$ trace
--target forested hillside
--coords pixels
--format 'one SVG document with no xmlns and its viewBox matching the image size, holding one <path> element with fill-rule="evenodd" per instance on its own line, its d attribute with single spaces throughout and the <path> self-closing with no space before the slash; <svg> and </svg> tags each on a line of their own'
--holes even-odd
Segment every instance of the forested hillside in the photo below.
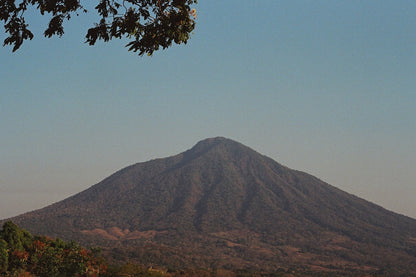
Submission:
<svg viewBox="0 0 416 277">
<path fill-rule="evenodd" d="M 132 165 L 113 174 L 101 182 L 78 194 L 48 207 L 13 218 L 14 222 L 34 233 L 78 241 L 84 245 L 101 246 L 109 262 L 121 262 L 127 259 L 141 264 L 162 266 L 173 269 L 202 268 L 265 270 L 271 272 L 282 269 L 287 270 L 294 267 L 298 269 L 333 272 L 373 272 L 395 274 L 416 274 L 416 220 L 392 212 L 332 186 L 306 173 L 290 169 L 237 142 L 224 138 L 211 138 L 199 142 L 191 149 L 175 156 Z"/>
</svg>

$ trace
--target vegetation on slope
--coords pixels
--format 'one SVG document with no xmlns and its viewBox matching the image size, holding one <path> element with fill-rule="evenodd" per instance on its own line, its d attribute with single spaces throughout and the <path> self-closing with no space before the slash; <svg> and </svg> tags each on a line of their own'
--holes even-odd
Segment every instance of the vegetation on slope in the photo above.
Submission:
<svg viewBox="0 0 416 277">
<path fill-rule="evenodd" d="M 300 264 L 287 267 L 280 267 L 272 271 L 246 268 L 242 269 L 204 268 L 185 265 L 181 268 L 158 267 L 146 266 L 130 262 L 125 262 L 107 266 L 107 262 L 101 257 L 98 249 L 87 250 L 73 241 L 67 243 L 58 238 L 54 240 L 43 236 L 33 236 L 27 231 L 8 221 L 0 231 L 0 276 L 29 277 L 33 276 L 46 277 L 76 276 L 83 277 L 91 276 L 114 277 L 128 276 L 133 277 L 189 277 L 193 276 L 204 277 L 270 277 L 285 276 L 289 277 L 312 276 L 401 276 L 413 276 L 412 272 L 404 269 L 399 273 L 394 266 L 385 270 L 363 269 L 343 269 L 319 267 L 310 267 Z M 151 250 L 144 248 L 145 255 L 154 260 L 151 264 L 158 262 Z M 159 253 L 168 258 L 171 252 Z"/>
</svg>

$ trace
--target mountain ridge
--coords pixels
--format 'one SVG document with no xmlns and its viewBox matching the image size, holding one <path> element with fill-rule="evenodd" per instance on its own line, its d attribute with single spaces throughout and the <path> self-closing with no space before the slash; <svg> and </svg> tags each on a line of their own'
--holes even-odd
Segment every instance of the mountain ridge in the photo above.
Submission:
<svg viewBox="0 0 416 277">
<path fill-rule="evenodd" d="M 353 270 L 368 268 L 379 271 L 386 267 L 381 261 L 385 261 L 390 266 L 395 263 L 407 271 L 416 272 L 416 220 L 395 213 L 334 187 L 307 173 L 290 169 L 238 142 L 221 137 L 204 139 L 185 152 L 172 156 L 135 164 L 120 170 L 82 192 L 45 208 L 11 218 L 18 224 L 32 232 L 67 239 L 75 239 L 87 244 L 97 244 L 118 249 L 121 254 L 134 258 L 143 263 L 156 261 L 167 266 L 178 265 L 233 268 L 244 267 L 275 269 L 277 264 L 285 266 L 296 265 L 342 269 L 347 267 Z M 157 259 L 149 261 L 142 249 L 159 252 Z M 375 252 L 388 253 L 392 256 L 390 260 Z M 219 255 L 226 257 L 220 261 L 215 257 Z M 160 254 L 161 249 L 170 254 Z"/>
</svg>

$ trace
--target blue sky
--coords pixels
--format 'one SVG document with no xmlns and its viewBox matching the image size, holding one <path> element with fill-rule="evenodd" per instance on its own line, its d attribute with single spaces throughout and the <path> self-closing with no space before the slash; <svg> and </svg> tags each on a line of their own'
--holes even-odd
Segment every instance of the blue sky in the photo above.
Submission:
<svg viewBox="0 0 416 277">
<path fill-rule="evenodd" d="M 156 53 L 151 57 L 139 57 L 123 48 L 127 41 L 100 43 L 92 47 L 83 43 L 87 28 L 92 25 L 93 15 L 80 16 L 65 24 L 65 35 L 61 38 L 46 39 L 41 36 L 46 20 L 34 15 L 29 22 L 35 34 L 35 40 L 26 42 L 18 52 L 12 53 L 8 46 L 0 49 L 0 218 L 12 216 L 56 202 L 93 185 L 117 170 L 133 163 L 176 154 L 190 148 L 198 141 L 207 137 L 224 136 L 241 142 L 287 166 L 310 173 L 333 185 L 392 210 L 416 218 L 416 182 L 416 1 L 321 1 L 231 0 L 220 2 L 200 0 L 197 6 L 197 26 L 189 43 Z M 0 33 L 1 42 L 5 35 Z"/>
</svg>

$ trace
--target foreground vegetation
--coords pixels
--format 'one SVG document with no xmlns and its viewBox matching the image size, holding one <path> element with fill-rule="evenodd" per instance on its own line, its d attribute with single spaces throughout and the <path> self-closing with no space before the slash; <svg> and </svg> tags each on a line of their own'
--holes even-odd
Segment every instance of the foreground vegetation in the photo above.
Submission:
<svg viewBox="0 0 416 277">
<path fill-rule="evenodd" d="M 243 271 L 234 272 L 225 270 L 207 270 L 201 269 L 175 270 L 147 268 L 133 263 L 128 263 L 108 267 L 106 262 L 100 255 L 99 249 L 85 249 L 75 242 L 66 242 L 60 239 L 52 239 L 45 236 L 34 236 L 27 231 L 20 228 L 13 222 L 9 221 L 5 223 L 0 231 L 0 276 L 30 277 L 31 276 L 47 277 L 76 276 L 128 276 L 132 277 L 141 276 L 157 277 L 158 276 L 253 276 L 253 275 Z"/>
<path fill-rule="evenodd" d="M 120 276 L 139 277 L 160 277 L 165 276 L 174 277 L 178 276 L 185 277 L 189 276 L 210 277 L 241 277 L 304 276 L 398 276 L 397 274 L 391 274 L 388 272 L 375 272 L 365 275 L 361 272 L 341 271 L 322 271 L 324 272 L 312 271 L 305 267 L 299 267 L 281 268 L 272 273 L 247 270 L 207 269 L 197 269 L 193 268 L 181 269 L 163 269 L 147 267 L 129 262 L 122 264 L 108 266 L 106 261 L 101 255 L 100 249 L 86 249 L 75 242 L 66 242 L 60 239 L 54 239 L 44 236 L 34 236 L 27 231 L 20 228 L 13 222 L 9 221 L 5 223 L 0 231 L 0 276 L 26 277 L 37 276 L 41 277 L 82 276 L 112 276 L 116 277 Z M 414 276 L 405 274 L 400 276 Z"/>
<path fill-rule="evenodd" d="M 4 224 L 0 234 L 0 276 L 43 276 L 47 277 L 60 276 L 97 276 L 105 273 L 107 267 L 104 260 L 98 254 L 99 251 L 94 249 L 87 250 L 74 242 L 66 242 L 60 239 L 53 239 L 43 236 L 33 236 L 27 231 L 9 221 Z"/>
</svg>

